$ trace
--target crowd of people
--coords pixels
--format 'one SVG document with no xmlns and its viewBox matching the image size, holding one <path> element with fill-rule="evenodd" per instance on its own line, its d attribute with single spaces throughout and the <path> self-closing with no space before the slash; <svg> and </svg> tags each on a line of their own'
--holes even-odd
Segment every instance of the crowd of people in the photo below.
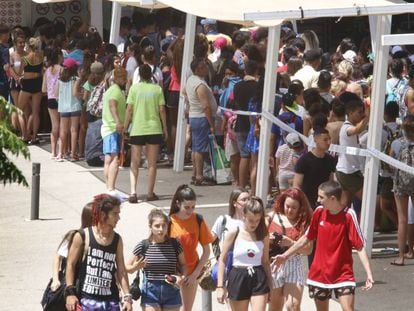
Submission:
<svg viewBox="0 0 414 311">
<path fill-rule="evenodd" d="M 61 245 L 59 255 L 69 251 L 66 282 L 68 290 L 67 308 L 72 311 L 78 300 L 74 296 L 74 266 L 80 257 L 84 240 L 99 254 L 108 253 L 111 281 L 102 283 L 85 285 L 79 303 L 86 307 L 95 300 L 116 301 L 118 296 L 114 284 L 115 273 L 128 305 L 130 301 L 126 273 L 143 268 L 146 274 L 141 302 L 148 309 L 179 308 L 191 310 L 197 285 L 196 280 L 209 256 L 209 244 L 217 237 L 222 243 L 217 291 L 219 302 L 228 301 L 232 309 L 246 309 L 250 301 L 255 310 L 263 310 L 270 292 L 272 310 L 280 310 L 285 301 L 291 310 L 299 309 L 304 283 L 300 255 L 307 255 L 310 267 L 308 283 L 319 310 L 324 310 L 332 288 L 344 309 L 352 309 L 355 282 L 353 278 L 351 248 L 356 248 L 368 276 L 366 287 L 371 288 L 373 281 L 358 224 L 363 188 L 364 158 L 353 154 L 328 152 L 332 143 L 346 147 L 365 148 L 369 131 L 382 131 L 381 151 L 408 165 L 414 165 L 414 57 L 412 46 L 393 46 L 390 50 L 387 78 L 383 129 L 369 129 L 371 90 L 374 60 L 368 36 L 358 44 L 348 37 L 334 43 L 330 51 L 322 51 L 316 32 L 308 29 L 297 35 L 290 22 L 284 22 L 281 28 L 274 115 L 293 130 L 289 132 L 273 124 L 270 142 L 260 142 L 261 113 L 268 28 L 238 29 L 229 34 L 219 32 L 217 21 L 203 18 L 195 41 L 191 71 L 182 72 L 185 35 L 180 27 L 157 27 L 157 18 L 136 13 L 131 17 L 122 17 L 118 45 L 104 43 L 96 29 L 84 23 L 75 24 L 68 30 L 44 20 L 33 35 L 25 28 L 0 25 L 0 94 L 22 110 L 22 114 L 13 115 L 13 125 L 22 140 L 30 144 L 38 144 L 42 98 L 46 95 L 51 124 L 51 159 L 58 162 L 86 160 L 88 165 L 103 165 L 108 196 L 96 198 L 93 205 L 93 222 L 83 237 L 73 232 Z M 223 149 L 230 164 L 232 185 L 246 190 L 232 193 L 229 205 L 229 215 L 218 220 L 211 233 L 202 217 L 198 219 L 194 211 L 196 197 L 193 189 L 185 185 L 178 189 L 172 202 L 169 219 L 155 210 L 150 216 L 151 240 L 156 246 L 178 239 L 180 243 L 167 246 L 169 274 L 185 275 L 177 280 L 181 288 L 173 290 L 163 283 L 164 265 L 152 256 L 159 251 L 152 245 L 138 244 L 126 266 L 122 254 L 122 239 L 111 230 L 117 223 L 119 202 L 111 197 L 120 195 L 115 186 L 119 167 L 130 159 L 130 203 L 138 203 L 138 170 L 144 161 L 148 171 L 146 201 L 158 200 L 155 188 L 158 161 L 163 158 L 173 163 L 179 103 L 184 103 L 187 124 L 186 161 L 192 161 L 193 169 L 190 184 L 196 187 L 215 185 L 214 168 L 210 164 L 211 137 Z M 414 187 L 414 177 L 403 170 L 381 162 L 378 190 L 377 229 L 381 227 L 381 216 L 398 230 L 399 255 L 391 264 L 402 267 L 406 258 L 414 258 L 414 213 L 411 200 Z M 266 218 L 262 201 L 255 197 L 259 143 L 269 143 L 269 195 L 275 200 L 274 211 Z M 328 238 L 343 251 L 346 262 L 339 266 L 339 260 L 323 242 Z M 269 257 L 269 247 L 276 238 L 284 252 Z M 226 257 L 230 250 L 233 257 L 232 269 L 225 275 Z M 341 222 L 344 227 L 324 226 L 321 240 L 319 222 L 327 224 Z M 326 271 L 319 263 L 329 258 L 333 268 Z M 195 250 L 199 241 L 203 251 L 200 260 Z M 310 142 L 304 142 L 299 134 L 307 136 Z M 183 267 L 174 271 L 175 262 Z M 316 239 L 313 249 L 308 243 Z M 168 292 L 165 297 L 160 297 L 160 292 Z M 237 109 L 248 114 L 236 114 Z M 342 272 L 350 277 L 345 281 Z"/>
</svg>

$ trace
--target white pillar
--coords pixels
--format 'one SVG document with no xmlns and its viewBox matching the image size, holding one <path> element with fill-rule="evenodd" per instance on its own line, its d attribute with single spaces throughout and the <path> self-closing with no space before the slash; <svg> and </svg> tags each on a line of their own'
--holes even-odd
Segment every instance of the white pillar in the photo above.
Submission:
<svg viewBox="0 0 414 311">
<path fill-rule="evenodd" d="M 173 170 L 177 172 L 182 172 L 184 168 L 185 149 L 186 133 L 186 127 L 187 125 L 185 117 L 185 98 L 180 91 L 180 97 L 179 102 L 177 122 L 174 156 Z M 186 19 L 185 36 L 183 56 L 183 61 L 181 75 L 181 89 L 183 89 L 185 85 L 186 81 L 187 73 L 190 69 L 190 65 L 193 58 L 194 43 L 195 39 L 196 25 L 196 15 L 187 14 Z"/>
<path fill-rule="evenodd" d="M 374 67 L 373 84 L 370 117 L 369 122 L 369 132 L 367 147 L 380 150 L 384 108 L 385 94 L 385 87 L 388 63 L 388 46 L 381 46 L 381 36 L 384 34 L 389 34 L 391 30 L 391 15 L 382 15 L 377 17 L 375 41 L 374 43 L 376 47 L 375 54 Z M 371 255 L 376 204 L 376 198 L 379 168 L 379 159 L 372 157 L 367 157 L 365 167 L 363 195 L 361 217 L 361 224 L 364 235 L 366 239 L 366 248 L 369 255 Z"/>
<path fill-rule="evenodd" d="M 120 23 L 121 17 L 122 6 L 120 3 L 116 2 L 112 2 L 112 8 L 111 25 L 110 32 L 109 43 L 115 44 L 117 46 L 119 42 L 118 40 L 119 38 Z"/>
<path fill-rule="evenodd" d="M 91 16 L 90 25 L 96 27 L 98 31 L 101 36 L 103 35 L 103 17 L 102 0 L 90 0 L 90 12 Z"/>
<path fill-rule="evenodd" d="M 263 96 L 262 107 L 262 111 L 266 111 L 273 114 L 274 107 L 278 59 L 280 35 L 280 25 L 269 27 L 267 52 L 266 57 L 266 65 Z M 262 117 L 261 121 L 260 138 L 260 142 L 258 158 L 256 188 L 256 195 L 262 198 L 263 202 L 266 202 L 268 190 L 269 168 L 268 164 L 269 154 L 269 145 L 272 122 L 267 119 Z"/>
<path fill-rule="evenodd" d="M 368 16 L 369 20 L 369 24 L 371 39 L 371 45 L 372 51 L 376 51 L 376 43 L 375 41 L 377 29 L 376 30 L 377 24 L 378 15 L 370 15 Z M 377 41 L 380 42 L 377 44 L 380 44 L 381 41 Z"/>
</svg>

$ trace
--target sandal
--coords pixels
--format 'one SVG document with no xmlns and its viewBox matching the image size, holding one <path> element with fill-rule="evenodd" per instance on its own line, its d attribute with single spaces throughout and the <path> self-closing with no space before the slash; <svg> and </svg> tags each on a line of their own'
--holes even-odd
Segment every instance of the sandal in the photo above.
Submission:
<svg viewBox="0 0 414 311">
<path fill-rule="evenodd" d="M 203 179 L 199 180 L 199 178 L 197 181 L 197 179 L 194 181 L 194 185 L 197 186 L 214 186 L 215 184 L 216 183 L 210 180 Z"/>
<path fill-rule="evenodd" d="M 398 262 L 395 260 L 393 261 L 389 264 L 396 266 L 403 266 L 406 265 L 402 262 Z"/>
<path fill-rule="evenodd" d="M 147 196 L 146 201 L 155 201 L 159 200 L 159 198 L 154 192 L 151 196 Z"/>
<path fill-rule="evenodd" d="M 64 162 L 64 157 L 63 159 L 62 154 L 58 154 L 56 158 L 55 159 L 56 162 Z"/>
<path fill-rule="evenodd" d="M 132 204 L 134 204 L 138 203 L 138 201 L 137 194 L 135 193 L 133 194 L 131 194 L 128 199 L 128 202 Z"/>
</svg>

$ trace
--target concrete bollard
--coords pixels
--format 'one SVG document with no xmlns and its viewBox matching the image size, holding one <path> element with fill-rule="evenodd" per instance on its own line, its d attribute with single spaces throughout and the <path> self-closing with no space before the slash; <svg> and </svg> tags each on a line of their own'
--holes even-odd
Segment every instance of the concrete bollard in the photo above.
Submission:
<svg viewBox="0 0 414 311">
<path fill-rule="evenodd" d="M 212 292 L 210 291 L 202 290 L 202 311 L 212 311 Z"/>
<path fill-rule="evenodd" d="M 40 186 L 40 163 L 33 163 L 32 166 L 32 181 L 31 202 L 31 213 L 30 220 L 38 220 L 39 218 L 39 208 Z"/>
</svg>

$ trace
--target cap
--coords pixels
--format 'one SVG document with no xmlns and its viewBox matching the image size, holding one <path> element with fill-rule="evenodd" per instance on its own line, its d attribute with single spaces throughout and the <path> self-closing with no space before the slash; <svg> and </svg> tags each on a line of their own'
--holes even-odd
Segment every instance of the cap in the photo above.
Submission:
<svg viewBox="0 0 414 311">
<path fill-rule="evenodd" d="M 77 66 L 81 64 L 78 62 L 73 58 L 68 58 L 66 59 L 65 59 L 62 65 L 64 65 L 62 66 L 69 69 Z"/>
<path fill-rule="evenodd" d="M 202 19 L 200 23 L 200 24 L 204 26 L 207 25 L 213 25 L 217 23 L 218 22 L 214 19 L 207 18 L 203 19 Z"/>
<path fill-rule="evenodd" d="M 320 49 L 310 49 L 312 50 L 307 50 L 304 54 L 304 60 L 310 62 L 308 61 L 313 61 L 321 58 L 321 53 Z"/>
<path fill-rule="evenodd" d="M 105 71 L 104 68 L 103 64 L 100 62 L 96 61 L 91 64 L 90 69 L 91 73 L 98 73 L 96 74 L 103 73 Z"/>
<path fill-rule="evenodd" d="M 290 148 L 295 148 L 300 146 L 302 141 L 297 133 L 289 133 L 286 137 L 285 139 Z"/>
<path fill-rule="evenodd" d="M 357 54 L 352 50 L 348 50 L 343 54 L 343 58 L 347 61 L 353 64 L 357 63 L 356 62 L 356 60 Z"/>
<path fill-rule="evenodd" d="M 393 55 L 398 52 L 403 51 L 402 47 L 398 45 L 396 45 L 392 47 L 391 54 Z"/>
<path fill-rule="evenodd" d="M 213 44 L 213 46 L 217 49 L 221 49 L 226 46 L 227 46 L 227 42 L 226 38 L 222 37 L 217 37 Z"/>
</svg>

